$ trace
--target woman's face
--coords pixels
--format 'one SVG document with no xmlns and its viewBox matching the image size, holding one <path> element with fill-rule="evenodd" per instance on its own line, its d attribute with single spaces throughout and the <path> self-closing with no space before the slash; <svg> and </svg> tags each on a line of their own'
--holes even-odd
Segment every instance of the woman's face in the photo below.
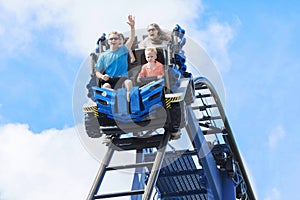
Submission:
<svg viewBox="0 0 300 200">
<path fill-rule="evenodd" d="M 153 26 L 151 25 L 147 27 L 149 28 L 147 30 L 148 34 L 148 37 L 152 39 L 153 39 L 157 38 L 158 34 L 158 30 Z"/>
</svg>

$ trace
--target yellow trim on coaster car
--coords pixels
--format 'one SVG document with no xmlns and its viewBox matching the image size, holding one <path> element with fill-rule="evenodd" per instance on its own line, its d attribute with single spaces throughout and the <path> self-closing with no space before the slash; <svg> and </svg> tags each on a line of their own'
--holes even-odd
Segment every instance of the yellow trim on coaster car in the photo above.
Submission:
<svg viewBox="0 0 300 200">
<path fill-rule="evenodd" d="M 165 94 L 166 106 L 166 108 L 169 108 L 167 109 L 171 108 L 171 103 L 179 102 L 183 100 L 183 96 L 182 93 L 176 93 L 172 94 Z"/>
</svg>

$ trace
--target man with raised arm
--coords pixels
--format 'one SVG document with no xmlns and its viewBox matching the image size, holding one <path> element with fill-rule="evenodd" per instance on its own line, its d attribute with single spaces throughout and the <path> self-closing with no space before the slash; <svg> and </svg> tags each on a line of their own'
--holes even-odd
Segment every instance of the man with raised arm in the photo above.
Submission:
<svg viewBox="0 0 300 200">
<path fill-rule="evenodd" d="M 128 19 L 128 23 L 130 27 L 130 36 L 128 40 L 125 45 L 119 45 L 119 36 L 118 32 L 112 32 L 108 34 L 108 41 L 110 49 L 100 54 L 99 58 L 96 64 L 96 75 L 100 80 L 100 82 L 103 88 L 117 88 L 121 87 L 123 83 L 127 91 L 127 98 L 129 98 L 129 92 L 132 85 L 132 81 L 128 79 L 128 55 L 130 51 L 134 41 L 135 33 L 135 20 L 133 16 L 129 14 Z"/>
</svg>

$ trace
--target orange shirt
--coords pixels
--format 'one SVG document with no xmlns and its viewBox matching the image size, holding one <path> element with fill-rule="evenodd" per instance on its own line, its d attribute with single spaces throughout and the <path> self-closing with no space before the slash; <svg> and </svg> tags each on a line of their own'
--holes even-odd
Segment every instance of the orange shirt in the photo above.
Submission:
<svg viewBox="0 0 300 200">
<path fill-rule="evenodd" d="M 142 66 L 142 68 L 139 74 L 139 77 L 143 77 L 156 76 L 163 76 L 164 74 L 164 68 L 162 64 L 160 62 L 156 61 L 155 62 L 155 67 L 150 67 L 148 64 L 148 63 Z"/>
</svg>

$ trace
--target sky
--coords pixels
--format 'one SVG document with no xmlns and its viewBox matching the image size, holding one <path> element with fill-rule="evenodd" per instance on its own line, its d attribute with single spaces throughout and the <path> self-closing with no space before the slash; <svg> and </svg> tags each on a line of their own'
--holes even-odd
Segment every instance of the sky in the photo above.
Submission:
<svg viewBox="0 0 300 200">
<path fill-rule="evenodd" d="M 300 144 L 298 133 L 300 107 L 296 104 L 300 99 L 299 91 L 300 65 L 299 59 L 300 29 L 300 4 L 297 0 L 285 1 L 260 1 L 256 0 L 249 2 L 240 1 L 192 0 L 139 1 L 73 0 L 30 1 L 10 0 L 0 0 L 0 129 L 0 200 L 71 199 L 84 199 L 87 195 L 97 171 L 99 163 L 87 150 L 78 135 L 78 125 L 73 116 L 74 87 L 82 65 L 95 46 L 96 41 L 101 34 L 112 30 L 127 31 L 129 27 L 126 23 L 128 13 L 134 15 L 136 20 L 136 28 L 144 28 L 152 22 L 156 22 L 169 31 L 178 23 L 186 30 L 186 34 L 204 48 L 216 66 L 223 83 L 225 94 L 224 107 L 240 151 L 243 157 L 253 184 L 257 199 L 268 200 L 296 199 L 295 194 L 300 177 L 298 155 L 296 149 Z"/>
</svg>

